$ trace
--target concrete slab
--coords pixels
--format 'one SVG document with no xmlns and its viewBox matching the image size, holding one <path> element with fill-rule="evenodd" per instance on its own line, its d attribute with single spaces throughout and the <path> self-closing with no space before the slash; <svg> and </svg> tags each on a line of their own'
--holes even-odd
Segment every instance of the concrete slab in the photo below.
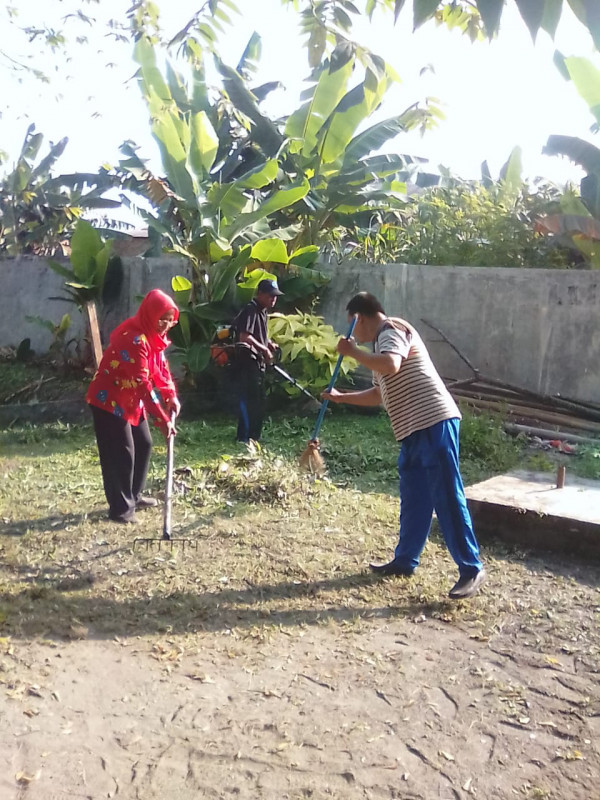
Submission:
<svg viewBox="0 0 600 800">
<path fill-rule="evenodd" d="M 517 545 L 539 549 L 566 552 L 600 560 L 600 482 L 582 479 L 567 474 L 565 485 L 562 489 L 556 488 L 556 476 L 524 471 L 514 471 L 466 488 L 466 494 L 478 537 L 482 539 L 492 536 Z"/>
</svg>

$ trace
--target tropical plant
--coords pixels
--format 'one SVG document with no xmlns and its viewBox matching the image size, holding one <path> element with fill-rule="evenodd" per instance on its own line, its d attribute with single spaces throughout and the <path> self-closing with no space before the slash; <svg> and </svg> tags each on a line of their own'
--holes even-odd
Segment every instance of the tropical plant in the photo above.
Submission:
<svg viewBox="0 0 600 800">
<path fill-rule="evenodd" d="M 420 166 L 420 160 L 396 154 L 371 155 L 399 134 L 418 127 L 423 131 L 434 125 L 442 115 L 434 100 L 427 100 L 423 106 L 413 105 L 402 113 L 366 128 L 369 119 L 378 108 L 386 92 L 397 76 L 388 63 L 363 48 L 346 40 L 340 43 L 311 73 L 301 106 L 276 127 L 262 114 L 254 96 L 240 73 L 220 65 L 224 88 L 252 121 L 252 139 L 264 150 L 278 146 L 283 170 L 291 176 L 304 175 L 311 188 L 304 197 L 278 215 L 286 236 L 296 230 L 293 240 L 294 247 L 316 245 L 327 239 L 330 230 L 360 211 L 399 206 L 405 201 L 406 180 L 414 180 Z"/>
<path fill-rule="evenodd" d="M 77 223 L 70 244 L 70 267 L 52 260 L 48 262 L 50 267 L 59 275 L 65 279 L 66 300 L 76 304 L 81 311 L 88 302 L 102 301 L 102 297 L 112 249 L 112 240 L 103 241 L 99 233 L 87 221 L 79 219 Z"/>
<path fill-rule="evenodd" d="M 49 259 L 49 266 L 66 281 L 64 285 L 67 297 L 49 299 L 64 299 L 75 304 L 85 314 L 90 333 L 93 359 L 97 368 L 102 354 L 102 345 L 97 316 L 97 304 L 109 304 L 119 295 L 123 279 L 123 270 L 121 260 L 118 256 L 111 256 L 112 240 L 105 241 L 89 222 L 80 219 L 77 223 L 70 244 L 70 267 Z"/>
<path fill-rule="evenodd" d="M 68 313 L 63 315 L 59 322 L 55 323 L 48 319 L 43 318 L 38 315 L 30 316 L 26 316 L 26 320 L 47 330 L 52 335 L 52 340 L 49 349 L 49 353 L 55 355 L 65 356 L 67 348 L 74 340 L 67 342 L 66 337 L 68 331 L 71 325 L 71 318 Z"/>
<path fill-rule="evenodd" d="M 538 230 L 543 233 L 558 237 L 559 241 L 571 241 L 592 268 L 600 268 L 600 149 L 587 141 L 574 137 L 554 135 L 549 138 L 544 152 L 549 155 L 565 156 L 583 168 L 586 173 L 580 184 L 580 198 L 570 191 L 565 192 L 560 204 L 560 213 L 549 215 L 539 221 Z M 577 90 L 586 101 L 596 121 L 594 130 L 600 129 L 600 71 L 586 58 L 564 58 L 558 53 L 555 60 L 564 77 L 572 81 Z"/>
<path fill-rule="evenodd" d="M 331 326 L 324 323 L 323 318 L 309 313 L 302 313 L 285 315 L 273 312 L 269 318 L 268 325 L 269 335 L 281 348 L 282 358 L 290 372 L 300 383 L 316 395 L 327 387 L 333 373 L 338 357 L 336 346 L 340 337 Z M 343 359 L 341 366 L 341 375 L 348 377 L 358 365 L 353 359 Z M 298 390 L 287 382 L 284 386 L 286 392 L 291 395 L 297 394 Z"/>
<path fill-rule="evenodd" d="M 143 36 L 136 44 L 135 57 L 140 67 L 139 83 L 151 116 L 152 132 L 158 144 L 165 173 L 165 179 L 158 179 L 151 175 L 130 142 L 123 149 L 128 158 L 120 167 L 131 172 L 135 188 L 144 193 L 154 206 L 154 213 L 145 215 L 147 223 L 165 238 L 169 250 L 187 258 L 193 267 L 196 288 L 200 293 L 206 281 L 206 266 L 231 258 L 234 248 L 260 239 L 270 232 L 268 218 L 302 198 L 310 188 L 305 178 L 290 182 L 280 170 L 277 158 L 265 158 L 256 147 L 240 141 L 241 135 L 221 101 L 213 99 L 206 83 L 203 51 L 195 40 L 186 40 L 186 46 L 191 72 L 189 89 L 182 75 L 168 63 L 165 79 L 157 66 L 156 53 L 151 42 Z"/>
<path fill-rule="evenodd" d="M 35 125 L 31 124 L 27 130 L 21 151 L 12 169 L 0 181 L 0 252 L 11 256 L 26 253 L 41 255 L 53 255 L 58 252 L 66 254 L 69 248 L 69 237 L 84 210 L 116 208 L 121 204 L 117 201 L 106 199 L 101 195 L 112 185 L 113 180 L 107 173 L 52 176 L 52 169 L 67 145 L 68 139 L 64 138 L 51 146 L 46 156 L 36 163 L 43 141 L 43 134 L 35 132 Z"/>
</svg>

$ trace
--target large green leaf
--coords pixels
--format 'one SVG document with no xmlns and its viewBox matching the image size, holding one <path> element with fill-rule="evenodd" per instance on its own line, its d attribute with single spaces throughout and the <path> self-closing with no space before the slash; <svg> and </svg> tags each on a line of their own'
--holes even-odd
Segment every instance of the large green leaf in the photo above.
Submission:
<svg viewBox="0 0 600 800">
<path fill-rule="evenodd" d="M 44 178 L 49 177 L 50 172 L 55 162 L 63 153 L 68 142 L 68 138 L 65 137 L 51 147 L 49 153 L 41 160 L 36 168 L 31 172 L 30 182 L 33 182 L 39 178 Z M 95 176 L 97 180 L 99 176 Z"/>
<path fill-rule="evenodd" d="M 205 111 L 201 111 L 192 115 L 190 128 L 191 132 L 191 137 L 189 159 L 192 168 L 198 179 L 202 178 L 204 172 L 208 174 L 215 160 L 219 145 L 219 141 L 216 133 Z"/>
<path fill-rule="evenodd" d="M 591 112 L 600 124 L 600 71 L 587 58 L 571 57 L 565 59 L 565 65 L 571 78 L 579 93 L 587 103 Z"/>
<path fill-rule="evenodd" d="M 328 124 L 320 151 L 321 157 L 324 163 L 334 162 L 343 155 L 357 128 L 378 107 L 389 84 L 387 76 L 377 75 L 369 70 L 364 81 L 345 95 L 332 115 Z"/>
<path fill-rule="evenodd" d="M 542 29 L 546 31 L 552 38 L 554 38 L 560 18 L 562 10 L 562 0 L 545 0 L 543 16 L 541 24 Z"/>
<path fill-rule="evenodd" d="M 171 287 L 177 303 L 180 308 L 185 308 L 191 300 L 192 285 L 191 281 L 185 276 L 177 275 L 172 278 L 171 283 Z"/>
<path fill-rule="evenodd" d="M 149 103 L 149 107 L 153 118 L 152 125 L 152 132 L 158 143 L 164 168 L 170 184 L 177 195 L 192 203 L 195 203 L 195 193 L 191 176 L 186 167 L 187 154 L 181 140 L 178 123 L 168 107 L 161 105 L 156 95 L 152 94 Z"/>
<path fill-rule="evenodd" d="M 253 32 L 244 50 L 236 69 L 242 78 L 249 81 L 256 73 L 259 65 L 262 51 L 262 41 L 260 36 L 257 32 Z"/>
<path fill-rule="evenodd" d="M 190 110 L 190 101 L 188 97 L 184 79 L 174 68 L 171 63 L 167 60 L 166 67 L 167 82 L 170 94 L 179 110 L 184 113 Z"/>
<path fill-rule="evenodd" d="M 223 85 L 232 103 L 236 109 L 246 115 L 253 122 L 253 138 L 266 156 L 274 156 L 279 150 L 284 140 L 277 127 L 272 121 L 260 111 L 256 98 L 246 84 L 243 78 L 237 71 L 225 64 L 217 57 L 215 63 L 223 79 Z"/>
<path fill-rule="evenodd" d="M 108 240 L 95 257 L 96 268 L 93 277 L 93 283 L 98 290 L 101 290 L 104 284 L 108 264 L 112 251 L 113 240 Z"/>
<path fill-rule="evenodd" d="M 537 2 L 531 2 L 531 0 L 515 0 L 517 6 L 521 15 L 527 26 L 534 42 L 538 31 L 542 25 L 545 15 L 546 0 L 537 0 Z"/>
<path fill-rule="evenodd" d="M 278 168 L 278 163 L 276 159 L 271 159 L 264 163 L 259 165 L 245 173 L 235 180 L 235 185 L 240 187 L 252 189 L 259 189 L 273 182 L 277 176 Z"/>
<path fill-rule="evenodd" d="M 192 312 L 193 316 L 199 320 L 214 322 L 224 322 L 230 319 L 231 315 L 231 307 L 220 302 L 212 301 L 198 304 L 194 306 Z"/>
<path fill-rule="evenodd" d="M 336 191 L 343 191 L 348 188 L 359 186 L 376 178 L 380 178 L 406 171 L 407 166 L 405 158 L 400 155 L 391 154 L 366 158 L 344 169 L 332 177 L 329 182 L 330 188 Z"/>
<path fill-rule="evenodd" d="M 158 95 L 163 103 L 172 101 L 172 97 L 169 88 L 156 64 L 156 54 L 153 46 L 146 36 L 142 36 L 137 41 L 134 47 L 134 59 L 141 67 L 142 86 L 146 97 L 148 97 L 151 90 Z"/>
<path fill-rule="evenodd" d="M 483 21 L 487 35 L 490 39 L 498 33 L 502 13 L 504 5 L 504 0 L 477 0 L 477 7 Z M 535 0 L 536 3 L 541 6 L 543 5 L 543 0 Z M 423 0 L 425 5 L 427 0 Z"/>
<path fill-rule="evenodd" d="M 547 143 L 542 152 L 547 155 L 554 156 L 565 156 L 575 163 L 582 167 L 587 173 L 600 175 L 600 149 L 587 141 L 574 137 L 558 135 L 549 136 Z"/>
<path fill-rule="evenodd" d="M 75 230 L 71 239 L 71 255 L 70 257 L 75 277 L 84 283 L 89 283 L 93 278 L 96 267 L 95 256 L 102 250 L 103 244 L 100 236 L 90 223 L 83 220 L 78 220 Z"/>
<path fill-rule="evenodd" d="M 248 200 L 242 189 L 234 183 L 222 184 L 214 183 L 207 193 L 207 199 L 214 212 L 220 213 L 225 221 L 230 220 L 234 220 L 242 211 Z"/>
<path fill-rule="evenodd" d="M 395 117 L 384 120 L 366 129 L 351 140 L 344 154 L 344 164 L 352 164 L 372 152 L 380 149 L 385 143 L 399 134 L 410 129 L 405 125 L 404 115 Z"/>
<path fill-rule="evenodd" d="M 288 264 L 289 258 L 286 246 L 282 240 L 277 238 L 268 238 L 255 243 L 252 247 L 251 254 L 252 258 L 262 262 L 272 262 L 284 264 Z"/>
<path fill-rule="evenodd" d="M 211 267 L 211 272 L 208 288 L 212 302 L 221 302 L 237 277 L 248 263 L 251 256 L 251 250 L 250 246 L 244 246 L 235 256 L 226 261 L 219 262 Z"/>
<path fill-rule="evenodd" d="M 310 245 L 296 249 L 290 256 L 290 265 L 293 265 L 301 267 L 308 267 L 316 261 L 319 253 L 319 247 L 315 245 Z"/>
<path fill-rule="evenodd" d="M 346 45 L 340 45 L 333 53 L 330 61 L 322 71 L 309 101 L 301 107 L 289 117 L 285 130 L 287 136 L 302 141 L 302 154 L 307 157 L 311 154 L 316 146 L 319 132 L 345 94 L 347 85 L 354 69 L 355 59 L 351 49 Z"/>
<path fill-rule="evenodd" d="M 194 342 L 188 349 L 185 358 L 188 368 L 192 374 L 199 374 L 208 366 L 210 359 L 210 347 L 207 343 Z"/>
<path fill-rule="evenodd" d="M 413 0 L 413 12 L 414 28 L 416 29 L 425 22 L 433 17 L 441 0 Z M 502 4 L 505 0 L 495 0 L 496 4 Z"/>
<path fill-rule="evenodd" d="M 500 179 L 504 182 L 504 187 L 509 193 L 514 194 L 518 193 L 522 186 L 522 149 L 518 146 L 512 150 L 509 158 L 500 171 Z"/>
<path fill-rule="evenodd" d="M 304 178 L 301 182 L 282 188 L 276 190 L 256 209 L 248 213 L 240 214 L 234 222 L 223 231 L 223 235 L 227 237 L 230 241 L 243 231 L 251 226 L 256 222 L 282 209 L 290 206 L 302 199 L 308 192 L 310 188 L 309 182 Z"/>
<path fill-rule="evenodd" d="M 51 268 L 56 273 L 67 280 L 71 281 L 75 278 L 74 272 L 70 269 L 53 260 L 48 260 L 48 264 Z"/>
<path fill-rule="evenodd" d="M 581 22 L 587 27 L 593 38 L 596 49 L 600 50 L 600 6 L 596 0 L 568 0 L 570 6 L 572 10 Z"/>
<path fill-rule="evenodd" d="M 250 271 L 246 271 L 244 275 L 244 279 L 238 283 L 238 288 L 255 291 L 260 281 L 267 279 L 270 280 L 276 280 L 276 276 L 262 268 L 257 268 Z"/>
</svg>

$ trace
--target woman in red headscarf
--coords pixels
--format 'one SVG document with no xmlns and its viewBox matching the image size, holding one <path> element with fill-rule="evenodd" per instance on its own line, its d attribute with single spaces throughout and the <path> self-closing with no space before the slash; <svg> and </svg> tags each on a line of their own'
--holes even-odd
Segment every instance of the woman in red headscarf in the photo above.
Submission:
<svg viewBox="0 0 600 800">
<path fill-rule="evenodd" d="M 178 322 L 179 312 L 173 299 L 159 289 L 148 292 L 136 314 L 117 327 L 113 332 L 98 369 L 89 387 L 86 398 L 92 412 L 106 497 L 109 505 L 109 519 L 123 524 L 136 522 L 135 509 L 157 505 L 156 500 L 142 495 L 147 475 L 152 447 L 152 440 L 145 413 L 153 416 L 156 424 L 167 438 L 176 432 L 170 415 L 179 415 L 180 407 L 175 387 L 164 353 L 170 342 L 166 333 Z"/>
</svg>

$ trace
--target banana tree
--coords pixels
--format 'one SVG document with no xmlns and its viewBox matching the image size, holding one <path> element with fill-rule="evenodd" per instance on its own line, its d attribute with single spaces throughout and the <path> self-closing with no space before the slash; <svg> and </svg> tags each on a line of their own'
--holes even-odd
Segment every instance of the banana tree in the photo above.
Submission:
<svg viewBox="0 0 600 800">
<path fill-rule="evenodd" d="M 279 215 L 280 225 L 290 231 L 296 230 L 292 248 L 318 244 L 327 237 L 329 229 L 362 211 L 393 207 L 403 203 L 407 180 L 415 180 L 421 165 L 418 159 L 395 154 L 371 155 L 399 134 L 419 127 L 424 130 L 434 125 L 442 115 L 434 101 L 427 101 L 424 106 L 413 105 L 401 114 L 364 128 L 379 106 L 387 90 L 398 77 L 384 60 L 348 41 L 342 41 L 309 77 L 303 104 L 276 128 L 262 114 L 255 96 L 239 73 L 218 63 L 225 90 L 252 121 L 252 136 L 265 153 L 277 148 L 282 169 L 290 175 L 304 175 L 311 188 L 304 197 Z"/>
<path fill-rule="evenodd" d="M 202 48 L 193 41 L 186 42 L 191 71 L 190 84 L 168 63 L 165 78 L 158 67 L 155 49 L 149 40 L 143 37 L 136 44 L 135 57 L 139 67 L 139 83 L 150 114 L 153 135 L 159 146 L 165 177 L 160 179 L 151 175 L 131 144 L 126 142 L 121 168 L 131 173 L 139 191 L 143 191 L 154 206 L 154 213 L 146 215 L 147 223 L 166 239 L 169 250 L 184 256 L 192 264 L 198 298 L 208 300 L 209 273 L 225 268 L 234 251 L 245 243 L 256 241 L 270 231 L 268 219 L 281 210 L 299 201 L 310 190 L 307 179 L 291 180 L 282 172 L 277 158 L 263 158 L 256 148 L 246 147 L 246 158 L 240 154 L 240 139 L 221 103 L 212 99 L 206 83 Z M 252 164 L 248 169 L 248 155 Z"/>
<path fill-rule="evenodd" d="M 371 155 L 399 134 L 420 127 L 427 130 L 441 115 L 436 105 L 430 101 L 423 107 L 416 105 L 407 109 L 401 114 L 364 128 L 365 124 L 376 111 L 389 87 L 398 77 L 381 58 L 363 52 L 346 42 L 337 47 L 321 67 L 314 71 L 305 103 L 291 115 L 286 124 L 285 132 L 290 141 L 289 152 L 295 164 L 310 180 L 310 192 L 294 209 L 302 223 L 302 231 L 296 242 L 303 245 L 319 243 L 330 228 L 347 221 L 357 213 L 401 206 L 406 200 L 406 181 L 414 176 L 419 167 L 418 162 L 406 156 L 395 154 Z M 356 83 L 355 72 L 361 67 L 364 75 Z"/>
<path fill-rule="evenodd" d="M 103 198 L 103 193 L 117 182 L 107 173 L 52 176 L 53 168 L 65 149 L 68 139 L 64 138 L 50 147 L 48 153 L 36 163 L 43 141 L 43 134 L 35 131 L 35 127 L 32 123 L 27 129 L 21 151 L 11 171 L 3 176 L 0 182 L 0 253 L 11 255 L 30 253 L 41 255 L 51 255 L 68 252 L 70 235 L 84 210 L 117 208 L 120 202 Z"/>
<path fill-rule="evenodd" d="M 576 197 L 570 192 L 566 192 L 561 199 L 561 214 L 550 215 L 539 220 L 536 228 L 542 233 L 568 238 L 592 268 L 600 268 L 600 148 L 584 140 L 574 137 L 554 135 L 549 138 L 543 152 L 549 155 L 565 156 L 580 166 L 586 173 L 580 184 L 580 197 Z M 556 63 L 565 77 L 573 82 L 574 86 L 587 103 L 596 121 L 596 130 L 600 124 L 600 70 L 588 59 L 575 57 L 565 58 L 557 54 Z"/>
</svg>

